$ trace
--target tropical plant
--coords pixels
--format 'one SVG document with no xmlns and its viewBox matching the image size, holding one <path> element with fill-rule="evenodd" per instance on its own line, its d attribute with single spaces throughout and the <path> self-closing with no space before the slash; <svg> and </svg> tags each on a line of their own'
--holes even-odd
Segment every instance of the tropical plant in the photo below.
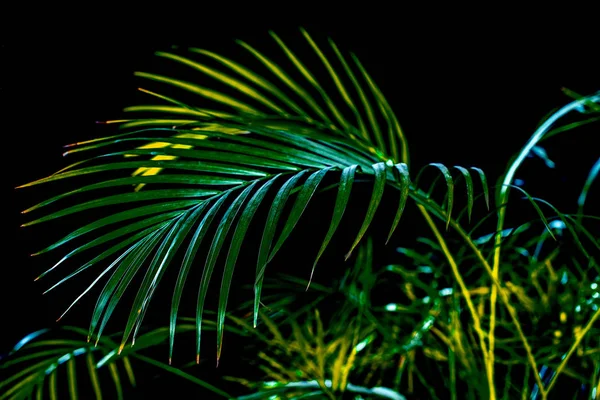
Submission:
<svg viewBox="0 0 600 400">
<path fill-rule="evenodd" d="M 57 340 L 40 340 L 41 331 L 20 342 L 3 366 L 16 372 L 1 384 L 4 398 L 41 397 L 47 378 L 50 396 L 57 398 L 57 370 L 66 363 L 69 394 L 77 397 L 77 367 L 87 366 L 92 391 L 98 399 L 104 390 L 97 373 L 108 369 L 119 395 L 123 393 L 117 367 L 122 364 L 132 385 L 135 381 L 130 360 L 150 364 L 199 384 L 217 396 L 236 396 L 181 369 L 172 367 L 175 333 L 195 332 L 195 362 L 201 364 L 201 335 L 215 330 L 218 364 L 226 331 L 250 344 L 244 354 L 257 376 L 227 378 L 241 384 L 240 398 L 377 397 L 400 399 L 414 395 L 435 398 L 517 398 L 547 398 L 560 381 L 575 395 L 597 396 L 600 374 L 599 281 L 597 214 L 583 212 L 589 190 L 600 169 L 600 160 L 593 166 L 579 197 L 577 213 L 563 213 L 547 202 L 529 194 L 514 181 L 528 154 L 544 155 L 539 142 L 561 133 L 598 125 L 600 94 L 582 96 L 568 92 L 575 100 L 549 115 L 510 163 L 490 197 L 486 175 L 481 169 L 431 163 L 411 173 L 408 143 L 385 96 L 355 55 L 345 56 L 331 39 L 327 51 L 301 30 L 328 75 L 311 71 L 276 34 L 270 33 L 294 68 L 295 77 L 244 41 L 238 44 L 255 58 L 268 76 L 209 51 L 195 48 L 156 55 L 201 75 L 201 85 L 186 80 L 145 72 L 135 74 L 162 89 L 141 91 L 148 95 L 148 104 L 126 108 L 135 118 L 106 121 L 121 128 L 121 133 L 69 145 L 65 155 L 82 154 L 82 159 L 45 178 L 22 186 L 72 185 L 24 211 L 25 215 L 49 210 L 24 224 L 55 223 L 80 215 L 85 222 L 37 254 L 68 248 L 58 262 L 39 276 L 38 280 L 68 264 L 74 266 L 47 291 L 87 272 L 95 277 L 64 313 L 103 280 L 88 330 L 64 327 Z M 314 220 L 304 240 L 315 244 L 314 258 L 303 276 L 290 270 L 273 282 L 266 273 L 267 265 L 286 261 L 281 256 L 289 238 L 300 240 L 305 214 Z M 389 263 L 376 255 L 374 243 L 392 239 L 407 206 L 432 234 L 415 238 Z M 351 227 L 355 230 L 342 254 L 356 261 L 330 282 L 318 282 L 316 268 L 337 232 L 337 250 Z M 159 283 L 174 277 L 168 326 L 149 330 L 144 323 Z M 104 332 L 130 286 L 138 287 L 119 339 Z M 248 274 L 247 261 L 251 263 L 251 302 L 231 307 L 229 301 L 235 274 Z M 138 352 L 166 342 L 168 346 L 168 364 Z M 183 289 L 199 281 L 198 295 L 188 302 Z M 328 223 L 321 229 L 312 207 L 316 201 Z M 195 318 L 180 318 L 180 310 L 193 303 Z M 370 227 L 377 218 L 387 224 L 385 235 Z M 514 221 L 507 211 L 513 207 L 527 221 Z M 455 195 L 455 185 L 464 185 L 465 200 Z M 211 80 L 218 82 L 218 90 L 203 86 Z M 213 297 L 209 291 L 211 283 L 220 287 Z M 63 334 L 76 335 L 75 340 L 63 339 Z M 533 217 L 521 206 L 529 203 Z"/>
</svg>

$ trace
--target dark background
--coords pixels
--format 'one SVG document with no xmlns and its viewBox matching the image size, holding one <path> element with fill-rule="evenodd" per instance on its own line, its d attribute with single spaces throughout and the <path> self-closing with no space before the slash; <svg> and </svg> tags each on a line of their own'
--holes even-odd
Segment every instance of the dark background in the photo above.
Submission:
<svg viewBox="0 0 600 400">
<path fill-rule="evenodd" d="M 520 13 L 482 12 L 475 10 L 417 14 L 377 9 L 372 14 L 357 8 L 348 16 L 315 12 L 311 18 L 305 18 L 291 6 L 281 18 L 262 13 L 259 20 L 242 11 L 233 16 L 227 10 L 209 11 L 202 9 L 155 10 L 153 17 L 125 18 L 117 12 L 92 23 L 85 18 L 63 18 L 24 25 L 15 31 L 5 30 L 2 46 L 5 72 L 2 77 L 3 117 L 3 140 L 8 140 L 3 179 L 8 207 L 4 211 L 4 247 L 0 277 L 0 302 L 2 306 L 0 351 L 4 352 L 28 331 L 53 325 L 65 302 L 78 294 L 71 289 L 58 292 L 49 300 L 41 295 L 47 283 L 32 283 L 33 279 L 60 255 L 38 259 L 28 257 L 57 236 L 40 228 L 34 234 L 18 226 L 26 220 L 18 212 L 41 200 L 44 189 L 13 190 L 16 186 L 49 174 L 67 165 L 61 155 L 63 145 L 107 132 L 94 121 L 120 118 L 122 108 L 139 102 L 138 81 L 132 73 L 137 70 L 153 72 L 164 62 L 153 56 L 153 51 L 168 49 L 171 44 L 202 47 L 242 62 L 248 58 L 233 41 L 242 39 L 287 66 L 267 32 L 273 28 L 309 65 L 320 66 L 297 28 L 303 25 L 320 45 L 330 36 L 342 50 L 355 52 L 391 103 L 410 142 L 413 170 L 427 162 L 479 166 L 487 172 L 492 183 L 504 169 L 510 156 L 522 147 L 544 114 L 571 101 L 560 89 L 566 87 L 581 94 L 590 94 L 599 89 L 597 32 L 593 34 L 593 24 L 564 15 L 549 20 L 538 16 L 514 17 Z M 576 135 L 547 150 L 561 168 L 535 177 L 545 183 L 558 202 L 572 208 L 576 200 L 569 190 L 579 188 L 599 152 L 593 141 Z M 87 324 L 91 307 L 80 312 Z M 580 9 L 576 18 L 585 18 L 590 10 Z M 59 307 L 54 300 L 65 296 Z"/>
</svg>

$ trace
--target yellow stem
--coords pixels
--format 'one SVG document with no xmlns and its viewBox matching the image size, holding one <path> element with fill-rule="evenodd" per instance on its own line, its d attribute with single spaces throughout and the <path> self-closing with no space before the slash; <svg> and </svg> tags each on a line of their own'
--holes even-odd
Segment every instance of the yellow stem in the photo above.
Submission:
<svg viewBox="0 0 600 400">
<path fill-rule="evenodd" d="M 446 242 L 436 226 L 430 215 L 422 205 L 417 205 L 435 236 L 451 267 L 454 276 L 460 288 L 474 322 L 474 328 L 478 335 L 483 358 L 486 369 L 490 397 L 490 400 L 495 400 L 496 398 L 493 376 L 488 366 L 488 350 L 484 339 L 485 335 L 481 326 L 481 322 L 471 298 L 470 293 L 461 275 L 455 260 L 447 246 Z"/>
</svg>

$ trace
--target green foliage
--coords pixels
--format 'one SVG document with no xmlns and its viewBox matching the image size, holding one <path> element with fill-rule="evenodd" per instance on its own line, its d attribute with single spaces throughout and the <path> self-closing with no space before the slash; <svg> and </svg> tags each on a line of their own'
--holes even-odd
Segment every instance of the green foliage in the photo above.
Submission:
<svg viewBox="0 0 600 400">
<path fill-rule="evenodd" d="M 315 78 L 277 36 L 273 36 L 293 63 L 320 95 L 324 108 L 278 67 L 255 50 L 243 44 L 257 57 L 293 92 L 300 95 L 316 115 L 302 111 L 290 100 L 253 72 L 219 57 L 223 64 L 251 81 L 246 83 L 185 57 L 162 52 L 156 54 L 195 69 L 237 90 L 275 113 L 268 114 L 227 94 L 170 78 L 144 73 L 139 76 L 192 92 L 233 109 L 238 115 L 217 113 L 188 105 L 161 95 L 154 96 L 181 109 L 168 106 L 135 108 L 128 111 L 152 111 L 188 114 L 196 119 L 178 123 L 169 118 L 129 120 L 121 125 L 125 133 L 70 145 L 66 154 L 95 154 L 50 176 L 23 186 L 55 183 L 74 178 L 95 178 L 97 182 L 59 195 L 29 208 L 26 214 L 90 191 L 101 194 L 88 201 L 72 200 L 73 204 L 26 223 L 32 225 L 102 208 L 140 202 L 145 205 L 110 214 L 74 231 L 36 254 L 64 247 L 79 237 L 106 229 L 116 228 L 71 251 L 40 277 L 44 276 L 69 258 L 109 242 L 115 244 L 63 279 L 58 284 L 105 260 L 116 259 L 98 275 L 112 274 L 98 299 L 89 333 L 99 337 L 118 303 L 135 276 L 145 272 L 124 331 L 121 348 L 130 337 L 134 341 L 158 285 L 168 269 L 176 268 L 174 261 L 187 244 L 174 292 L 171 310 L 171 343 L 183 290 L 203 239 L 213 225 L 218 227 L 213 235 L 201 279 L 197 305 L 197 356 L 199 360 L 201 328 L 205 300 L 220 253 L 228 248 L 228 259 L 221 285 L 218 331 L 222 333 L 227 297 L 244 232 L 257 209 L 264 204 L 272 185 L 275 196 L 271 201 L 259 249 L 254 288 L 254 325 L 258 318 L 262 286 L 266 268 L 292 232 L 309 204 L 319 192 L 339 186 L 331 224 L 315 261 L 315 265 L 325 250 L 344 214 L 356 176 L 374 179 L 372 195 L 359 230 L 346 256 L 350 256 L 368 230 L 383 198 L 386 185 L 400 191 L 399 203 L 388 237 L 388 241 L 399 221 L 410 193 L 417 202 L 431 202 L 410 180 L 405 140 L 387 102 L 356 58 L 358 71 L 354 73 L 344 61 L 345 69 L 365 108 L 372 130 L 368 130 L 348 91 L 325 57 L 307 33 L 302 32 L 326 66 L 352 115 L 351 120 L 334 104 Z M 448 222 L 451 217 L 454 194 L 453 175 L 442 164 L 431 164 L 442 171 L 447 187 L 447 205 L 442 213 Z M 470 170 L 455 167 L 466 183 L 468 207 L 472 208 L 474 193 Z M 250 83 L 274 93 L 288 110 L 276 106 Z M 107 179 L 97 177 L 137 168 L 131 177 Z M 122 186 L 136 185 L 137 191 L 112 194 Z M 226 245 L 226 238 L 231 228 L 241 233 Z M 374 108 L 379 110 L 387 128 L 380 127 Z M 483 172 L 478 170 L 486 196 L 487 184 Z M 394 161 L 399 146 L 403 148 L 401 162 Z M 291 197 L 295 198 L 291 210 L 286 212 L 285 207 Z M 192 53 L 198 53 L 214 58 L 214 54 L 192 49 Z M 355 76 L 362 77 L 368 89 L 363 89 Z M 385 128 L 391 133 L 385 140 L 380 133 Z M 331 42 L 340 61 L 345 59 Z M 134 157 L 136 161 L 123 161 L 123 157 Z M 327 178 L 332 184 L 320 187 Z M 98 283 L 97 278 L 84 293 Z M 366 98 L 369 89 L 373 98 Z M 222 334 L 217 339 L 220 348 Z"/>
<path fill-rule="evenodd" d="M 122 133 L 69 145 L 65 155 L 87 156 L 58 172 L 24 186 L 61 185 L 61 193 L 23 211 L 38 214 L 24 226 L 76 217 L 87 222 L 36 254 L 69 248 L 64 256 L 38 280 L 72 259 L 81 265 L 60 279 L 50 290 L 93 267 L 98 275 L 69 308 L 107 276 L 92 314 L 87 340 L 94 338 L 98 347 L 78 342 L 77 347 L 8 360 L 9 366 L 42 356 L 47 362 L 15 375 L 2 386 L 15 382 L 2 398 L 26 396 L 48 379 L 51 397 L 56 398 L 56 367 L 66 362 L 71 394 L 77 388 L 75 356 L 99 353 L 104 359 L 87 364 L 97 398 L 99 389 L 94 371 L 106 363 L 112 372 L 120 362 L 129 365 L 128 355 L 184 377 L 223 396 L 231 396 L 182 371 L 136 352 L 168 340 L 170 364 L 176 332 L 195 332 L 196 363 L 200 362 L 201 335 L 208 325 L 216 331 L 218 361 L 229 316 L 235 332 L 264 344 L 250 359 L 264 375 L 259 381 L 234 378 L 256 392 L 241 399 L 324 397 L 334 399 L 346 394 L 397 399 L 424 393 L 431 398 L 456 398 L 459 392 L 470 398 L 546 398 L 559 381 L 574 387 L 596 388 L 600 374 L 598 274 L 600 268 L 594 256 L 600 248 L 597 232 L 588 225 L 599 217 L 582 214 L 589 190 L 598 174 L 598 162 L 592 167 L 578 200 L 578 214 L 566 214 L 514 184 L 515 175 L 525 159 L 544 139 L 597 121 L 600 94 L 584 97 L 570 93 L 576 100 L 547 117 L 500 178 L 493 203 L 490 199 L 487 177 L 481 169 L 431 163 L 420 169 L 412 181 L 407 141 L 388 102 L 356 56 L 347 57 L 329 40 L 331 56 L 303 30 L 302 34 L 316 54 L 342 101 L 338 105 L 313 73 L 275 33 L 270 34 L 304 82 L 299 83 L 279 65 L 243 41 L 238 43 L 262 65 L 267 77 L 213 52 L 192 48 L 178 53 L 158 52 L 157 56 L 191 69 L 221 85 L 217 90 L 168 76 L 138 71 L 137 76 L 163 89 L 167 95 L 141 90 L 157 103 L 131 107 L 124 111 L 148 115 L 118 122 Z M 309 205 L 334 188 L 338 194 L 309 278 L 287 278 L 291 289 L 274 297 L 262 295 L 271 280 L 265 270 L 291 236 Z M 398 262 L 387 266 L 373 265 L 372 224 L 376 215 L 389 218 L 388 242 L 396 230 L 410 197 L 432 234 L 411 247 L 400 248 Z M 314 270 L 344 218 L 356 220 L 359 228 L 344 258 L 357 257 L 335 285 L 312 283 Z M 251 315 L 236 315 L 227 309 L 235 268 L 249 229 L 256 226 L 261 230 L 252 289 L 255 297 L 245 304 Z M 169 326 L 143 335 L 143 323 L 156 290 L 168 272 L 177 274 L 170 306 Z M 102 333 L 130 286 L 138 287 L 119 344 Z M 196 268 L 202 268 L 193 323 L 178 325 L 182 296 Z M 519 202 L 513 194 L 521 194 L 537 215 L 535 220 L 506 229 L 508 209 Z M 209 287 L 220 276 L 216 322 L 204 319 Z M 371 197 L 365 210 L 347 207 L 357 184 L 366 182 Z M 464 215 L 470 222 L 476 200 L 483 197 L 490 212 L 467 231 Z M 467 203 L 458 214 L 455 186 L 463 180 Z M 321 292 L 316 301 L 302 305 L 299 287 Z M 563 117 L 579 112 L 585 119 L 557 126 Z M 387 196 L 397 201 L 395 211 L 381 207 Z M 422 179 L 437 170 L 438 178 L 425 187 Z M 486 226 L 495 217 L 496 230 Z M 112 377 L 120 393 L 118 374 Z M 261 305 L 267 297 L 272 308 Z M 170 97 L 173 90 L 183 101 Z M 267 217 L 259 222 L 260 209 Z M 63 190 L 70 181 L 75 188 Z"/>
</svg>

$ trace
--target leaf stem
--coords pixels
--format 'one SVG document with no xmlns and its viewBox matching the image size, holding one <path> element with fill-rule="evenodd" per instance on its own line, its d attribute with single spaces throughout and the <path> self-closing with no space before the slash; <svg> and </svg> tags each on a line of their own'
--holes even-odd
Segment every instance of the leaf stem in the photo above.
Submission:
<svg viewBox="0 0 600 400">
<path fill-rule="evenodd" d="M 483 357 L 484 363 L 486 366 L 486 374 L 488 382 L 490 400 L 495 400 L 495 387 L 492 372 L 489 368 L 488 359 L 488 349 L 484 339 L 485 334 L 481 326 L 481 321 L 472 301 L 470 293 L 461 275 L 457 264 L 444 239 L 427 210 L 420 204 L 416 204 L 430 227 L 449 263 L 453 274 L 460 288 L 469 310 L 473 319 L 475 331 L 477 332 Z"/>
<path fill-rule="evenodd" d="M 504 177 L 502 184 L 499 188 L 497 198 L 497 204 L 503 204 L 507 203 L 510 190 L 515 174 L 522 163 L 533 148 L 546 134 L 555 122 L 570 112 L 579 108 L 585 103 L 592 102 L 600 102 L 600 92 L 598 94 L 576 100 L 566 105 L 553 114 L 541 125 L 538 128 L 510 165 Z M 488 360 L 489 366 L 493 373 L 494 365 L 495 331 L 496 321 L 496 307 L 498 292 L 498 286 L 494 284 L 491 285 L 490 306 L 490 323 L 488 337 L 490 352 Z M 501 233 L 503 229 L 506 215 L 506 207 L 501 207 L 498 211 L 498 220 L 495 238 L 495 245 L 492 272 L 492 279 L 497 282 L 499 271 L 502 243 L 502 237 Z M 543 386 L 540 385 L 540 389 L 544 394 Z"/>
</svg>

